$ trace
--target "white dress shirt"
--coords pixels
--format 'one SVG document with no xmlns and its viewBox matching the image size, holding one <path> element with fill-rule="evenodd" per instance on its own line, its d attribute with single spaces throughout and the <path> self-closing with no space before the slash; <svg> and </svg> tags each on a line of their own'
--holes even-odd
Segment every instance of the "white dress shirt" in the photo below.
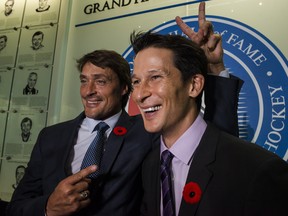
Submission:
<svg viewBox="0 0 288 216">
<path fill-rule="evenodd" d="M 97 131 L 93 131 L 95 127 L 98 123 L 102 121 L 103 120 L 96 120 L 86 117 L 80 126 L 76 143 L 73 149 L 70 154 L 71 168 L 72 173 L 74 174 L 80 171 L 81 164 L 88 148 L 91 143 L 96 135 L 97 135 Z M 120 112 L 107 119 L 104 120 L 105 123 L 109 125 L 109 129 L 105 132 L 106 137 L 108 137 L 112 131 L 112 130 L 117 122 L 122 112 L 121 110 Z"/>
</svg>

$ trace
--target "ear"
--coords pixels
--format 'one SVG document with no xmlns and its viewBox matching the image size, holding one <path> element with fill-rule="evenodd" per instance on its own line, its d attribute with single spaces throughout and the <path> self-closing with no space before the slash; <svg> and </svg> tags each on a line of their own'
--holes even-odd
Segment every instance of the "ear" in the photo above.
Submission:
<svg viewBox="0 0 288 216">
<path fill-rule="evenodd" d="M 196 98 L 203 90 L 205 81 L 204 76 L 200 74 L 198 74 L 194 75 L 191 79 L 189 93 L 189 94 L 191 97 Z"/>
<path fill-rule="evenodd" d="M 122 96 L 126 94 L 128 91 L 128 87 L 129 86 L 125 85 L 122 90 Z"/>
</svg>

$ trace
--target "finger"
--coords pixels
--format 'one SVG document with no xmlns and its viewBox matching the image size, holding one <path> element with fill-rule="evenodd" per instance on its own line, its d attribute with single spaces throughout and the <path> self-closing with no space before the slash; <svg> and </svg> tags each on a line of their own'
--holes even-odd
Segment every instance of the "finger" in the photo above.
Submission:
<svg viewBox="0 0 288 216">
<path fill-rule="evenodd" d="M 207 39 L 204 35 L 204 31 L 201 29 L 199 29 L 198 33 L 192 38 L 191 39 L 191 40 L 200 46 L 202 46 L 205 42 L 206 44 Z"/>
<path fill-rule="evenodd" d="M 75 184 L 74 184 L 73 188 L 74 186 L 74 190 L 76 193 L 80 193 L 86 190 L 88 190 L 89 186 L 91 182 L 91 179 L 86 178 L 86 179 L 81 180 L 83 181 L 78 182 Z"/>
<path fill-rule="evenodd" d="M 204 24 L 206 20 L 205 9 L 205 2 L 201 2 L 199 5 L 198 14 L 198 22 L 199 28 Z"/>
<path fill-rule="evenodd" d="M 177 24 L 180 28 L 184 34 L 186 34 L 191 40 L 195 35 L 196 33 L 179 17 L 179 16 L 178 15 L 175 19 L 175 20 Z"/>
<path fill-rule="evenodd" d="M 221 36 L 218 34 L 214 34 L 210 36 L 207 43 L 207 48 L 208 46 L 209 51 L 214 51 L 218 45 L 221 45 Z"/>
<path fill-rule="evenodd" d="M 82 170 L 78 172 L 73 175 L 72 175 L 66 179 L 67 183 L 73 184 L 73 185 L 79 182 L 84 180 L 87 181 L 86 178 L 88 175 L 96 171 L 97 170 L 97 166 L 96 165 L 92 165 L 90 166 L 86 167 L 88 168 L 82 169 Z"/>
<path fill-rule="evenodd" d="M 222 56 L 224 51 L 222 45 L 222 37 L 219 35 L 218 34 L 219 40 L 218 39 L 214 50 L 215 53 L 221 53 Z"/>
<path fill-rule="evenodd" d="M 200 28 L 201 29 L 203 30 L 205 38 L 206 36 L 208 37 L 213 34 L 214 34 L 213 24 L 209 21 L 205 21 Z"/>
<path fill-rule="evenodd" d="M 91 202 L 91 200 L 89 197 L 88 199 L 82 200 L 80 202 L 80 209 L 87 207 Z"/>
</svg>

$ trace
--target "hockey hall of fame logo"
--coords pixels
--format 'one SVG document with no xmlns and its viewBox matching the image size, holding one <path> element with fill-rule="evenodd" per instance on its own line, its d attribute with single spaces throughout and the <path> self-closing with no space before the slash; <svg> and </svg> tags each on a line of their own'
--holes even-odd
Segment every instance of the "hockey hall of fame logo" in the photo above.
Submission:
<svg viewBox="0 0 288 216">
<path fill-rule="evenodd" d="M 240 138 L 256 143 L 266 149 L 278 155 L 288 162 L 288 121 L 287 117 L 288 89 L 288 63 L 286 58 L 272 42 L 260 33 L 247 25 L 231 19 L 217 16 L 207 16 L 207 19 L 213 22 L 215 32 L 221 34 L 224 48 L 224 60 L 226 68 L 229 68 L 232 74 L 245 81 L 240 93 L 238 107 L 238 119 Z M 182 32 L 178 27 L 174 20 L 172 20 L 156 27 L 151 30 L 164 34 L 182 34 Z M 182 18 L 193 30 L 198 31 L 198 20 L 197 16 L 191 16 Z M 133 61 L 134 53 L 130 45 L 123 54 L 124 58 L 129 62 L 131 69 L 131 73 L 133 73 Z M 135 105 L 130 100 L 127 111 L 131 114 L 137 113 Z"/>
</svg>

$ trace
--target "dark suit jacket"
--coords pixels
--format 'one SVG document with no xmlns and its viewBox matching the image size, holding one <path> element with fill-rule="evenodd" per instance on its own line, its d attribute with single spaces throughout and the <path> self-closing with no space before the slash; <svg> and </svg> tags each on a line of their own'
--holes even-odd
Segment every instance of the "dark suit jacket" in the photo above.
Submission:
<svg viewBox="0 0 288 216">
<path fill-rule="evenodd" d="M 191 204 L 187 203 L 182 199 L 178 216 L 281 216 L 287 215 L 288 191 L 288 164 L 276 155 L 262 148 L 255 144 L 249 143 L 221 131 L 209 123 L 201 140 L 191 164 L 186 182 L 195 182 L 200 186 L 202 193 L 200 201 L 195 204 Z M 160 146 L 149 154 L 143 164 L 143 179 L 144 195 L 142 209 L 142 215 L 156 216 L 160 216 L 160 195 L 161 191 L 160 182 Z"/>
<path fill-rule="evenodd" d="M 124 216 L 137 214 L 139 211 L 141 188 L 141 164 L 143 159 L 150 150 L 153 140 L 153 135 L 145 132 L 141 117 L 139 116 L 131 117 L 125 112 L 123 112 L 116 126 L 121 126 L 127 128 L 127 133 L 122 136 L 118 136 L 111 132 L 105 147 L 105 153 L 103 157 L 101 169 L 106 176 L 102 179 L 105 183 L 98 182 L 97 186 L 102 185 L 98 189 L 104 192 L 98 193 L 97 202 L 94 202 L 85 212 L 80 212 L 79 215 L 110 215 L 114 212 Z M 76 119 L 45 128 L 40 133 L 25 174 L 21 182 L 14 193 L 10 207 L 10 215 L 18 216 L 23 215 L 35 216 L 43 215 L 48 197 L 53 191 L 59 182 L 71 174 L 69 164 L 67 162 L 69 154 L 72 149 L 76 141 L 79 126 L 85 116 L 81 113 Z M 141 141 L 138 140 L 141 136 Z M 90 213 L 92 210 L 94 214 Z"/>
<path fill-rule="evenodd" d="M 23 95 L 29 95 L 29 94 L 33 95 L 38 94 L 39 91 L 38 90 L 34 88 L 30 89 L 28 85 L 26 85 L 26 86 L 23 90 Z"/>
<path fill-rule="evenodd" d="M 87 215 L 102 215 L 133 216 L 138 215 L 142 197 L 141 166 L 142 162 L 152 147 L 152 143 L 159 145 L 158 135 L 149 134 L 145 131 L 141 117 L 139 116 L 130 117 L 126 112 L 123 112 L 116 126 L 122 126 L 126 128 L 128 132 L 123 136 L 117 136 L 112 132 L 108 139 L 105 153 L 101 165 L 104 175 L 101 181 L 95 183 L 94 188 L 97 196 L 90 206 L 78 214 L 82 216 Z M 13 195 L 12 200 L 8 208 L 10 215 L 20 216 L 23 215 L 36 216 L 43 215 L 48 197 L 53 191 L 59 182 L 71 174 L 69 165 L 68 156 L 76 141 L 78 132 L 78 128 L 85 116 L 82 114 L 73 120 L 45 128 L 40 132 L 23 179 Z M 217 86 L 217 89 L 211 89 L 206 98 L 212 104 L 215 98 L 214 94 L 220 94 L 219 100 L 222 101 L 227 97 L 236 102 L 227 104 L 217 103 L 225 108 L 231 105 L 231 111 L 224 113 L 223 117 L 218 119 L 221 127 L 234 134 L 238 133 L 237 118 L 237 98 L 239 90 L 233 91 L 227 91 L 227 88 L 232 89 L 238 89 L 242 82 L 237 79 L 225 79 L 218 77 L 211 77 L 211 79 L 218 83 L 210 88 Z M 222 109 L 210 109 L 213 113 Z M 236 109 L 233 107 L 236 103 Z"/>
</svg>

